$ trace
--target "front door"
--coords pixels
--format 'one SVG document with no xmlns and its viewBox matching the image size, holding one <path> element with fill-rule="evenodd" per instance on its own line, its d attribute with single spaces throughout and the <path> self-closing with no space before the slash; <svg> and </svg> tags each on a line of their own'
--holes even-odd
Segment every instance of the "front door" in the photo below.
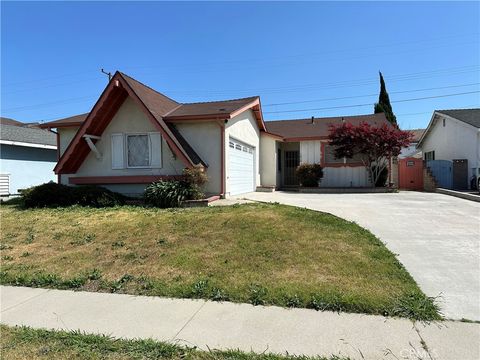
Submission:
<svg viewBox="0 0 480 360">
<path fill-rule="evenodd" d="M 298 186 L 299 184 L 298 179 L 296 174 L 296 170 L 299 165 L 300 159 L 300 153 L 297 149 L 297 151 L 284 151 L 284 186 Z"/>
<path fill-rule="evenodd" d="M 461 159 L 457 160 L 453 160 L 453 189 L 460 190 L 464 190 L 468 189 L 468 160 L 466 159 Z"/>
</svg>

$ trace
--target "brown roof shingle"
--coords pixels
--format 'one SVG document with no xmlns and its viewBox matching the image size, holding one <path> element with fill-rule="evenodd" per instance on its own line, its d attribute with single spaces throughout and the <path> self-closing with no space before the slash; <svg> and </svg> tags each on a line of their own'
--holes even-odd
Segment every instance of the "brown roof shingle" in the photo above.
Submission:
<svg viewBox="0 0 480 360">
<path fill-rule="evenodd" d="M 319 118 L 309 119 L 283 120 L 275 121 L 267 121 L 266 123 L 267 132 L 286 138 L 303 138 L 328 137 L 329 133 L 329 126 L 342 123 L 343 121 L 357 125 L 364 122 L 368 123 L 372 125 L 380 126 L 384 124 L 391 125 L 388 121 L 383 113 L 355 116 L 333 117 Z"/>
<path fill-rule="evenodd" d="M 186 117 L 207 116 L 211 115 L 213 117 L 228 115 L 236 111 L 258 99 L 260 97 L 257 96 L 251 97 L 229 100 L 207 102 L 187 103 L 182 104 L 164 117 L 166 120 Z"/>
<path fill-rule="evenodd" d="M 39 125 L 40 128 L 50 128 L 75 126 L 79 126 L 84 122 L 87 117 L 89 113 L 83 113 L 85 114 L 81 114 L 48 122 Z"/>
</svg>

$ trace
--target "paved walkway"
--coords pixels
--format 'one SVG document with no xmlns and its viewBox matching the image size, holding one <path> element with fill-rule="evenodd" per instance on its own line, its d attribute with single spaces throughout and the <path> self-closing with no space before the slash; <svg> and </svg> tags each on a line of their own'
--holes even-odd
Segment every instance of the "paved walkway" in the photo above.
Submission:
<svg viewBox="0 0 480 360">
<path fill-rule="evenodd" d="M 349 356 L 353 359 L 479 360 L 480 324 L 445 322 L 426 325 L 403 319 L 394 319 L 368 315 L 322 312 L 305 309 L 289 309 L 197 300 L 174 299 L 101 293 L 80 292 L 1 286 L 1 323 L 9 325 L 25 325 L 37 328 L 79 330 L 89 333 L 101 333 L 123 338 L 150 338 L 198 347 L 202 349 L 237 349 L 248 351 L 330 356 L 335 355 Z"/>
<path fill-rule="evenodd" d="M 407 192 L 376 194 L 311 194 L 280 192 L 273 193 L 252 193 L 242 196 L 248 199 L 283 203 L 328 212 L 356 223 L 368 229 L 380 238 L 393 253 L 398 254 L 399 259 L 427 295 L 436 297 L 440 295 L 438 301 L 446 318 L 459 319 L 467 319 L 480 321 L 480 203 L 436 193 Z"/>
</svg>

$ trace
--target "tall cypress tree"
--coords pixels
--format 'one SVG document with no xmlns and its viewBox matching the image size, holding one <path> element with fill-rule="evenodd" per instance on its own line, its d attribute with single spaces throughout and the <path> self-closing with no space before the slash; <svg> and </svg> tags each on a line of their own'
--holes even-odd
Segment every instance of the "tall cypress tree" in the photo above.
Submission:
<svg viewBox="0 0 480 360">
<path fill-rule="evenodd" d="M 374 113 L 385 113 L 386 119 L 392 123 L 392 124 L 397 126 L 396 116 L 394 114 L 386 88 L 385 83 L 383 76 L 381 72 L 379 72 L 380 78 L 380 91 L 378 103 L 375 103 L 374 109 Z"/>
</svg>

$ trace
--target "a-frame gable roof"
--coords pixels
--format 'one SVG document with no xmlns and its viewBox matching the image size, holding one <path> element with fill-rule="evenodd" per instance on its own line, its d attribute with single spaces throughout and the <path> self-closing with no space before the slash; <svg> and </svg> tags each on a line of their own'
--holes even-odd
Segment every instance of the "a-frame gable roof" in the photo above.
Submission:
<svg viewBox="0 0 480 360">
<path fill-rule="evenodd" d="M 58 174 L 62 174 L 75 173 L 83 162 L 90 151 L 86 141 L 82 138 L 86 135 L 102 136 L 101 135 L 127 97 L 131 97 L 143 111 L 149 119 L 161 133 L 169 146 L 172 150 L 188 167 L 201 164 L 204 164 L 190 146 L 188 152 L 182 145 L 183 139 L 179 139 L 166 124 L 162 117 L 162 112 L 168 113 L 180 105 L 176 102 L 133 79 L 119 72 L 116 72 L 94 106 L 77 132 L 75 136 L 59 160 L 54 170 Z"/>
</svg>

